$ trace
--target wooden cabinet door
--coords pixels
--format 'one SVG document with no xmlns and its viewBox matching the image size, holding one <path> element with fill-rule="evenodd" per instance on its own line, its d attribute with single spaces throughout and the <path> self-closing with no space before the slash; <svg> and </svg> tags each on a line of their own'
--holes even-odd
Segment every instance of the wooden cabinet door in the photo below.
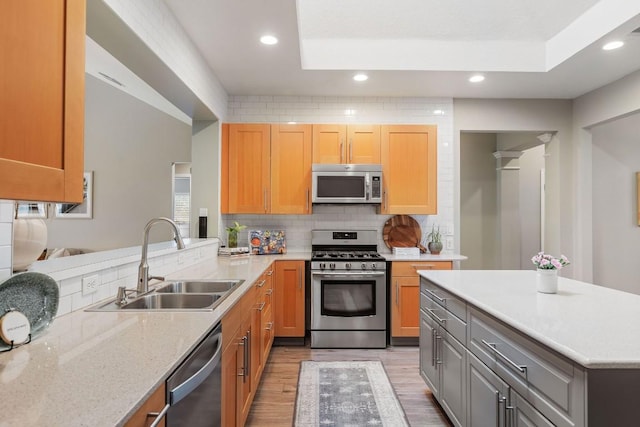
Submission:
<svg viewBox="0 0 640 427">
<path fill-rule="evenodd" d="M 312 125 L 271 125 L 271 191 L 270 212 L 274 214 L 311 214 L 311 173 Z"/>
<path fill-rule="evenodd" d="M 269 213 L 270 171 L 270 124 L 229 124 L 228 151 L 228 207 L 229 213 Z"/>
<path fill-rule="evenodd" d="M 348 158 L 346 163 L 361 164 L 378 164 L 381 162 L 380 129 L 380 125 L 349 125 L 347 128 L 348 140 L 346 157 Z"/>
<path fill-rule="evenodd" d="M 238 358 L 243 356 L 242 349 L 239 345 L 241 338 L 236 332 L 231 339 L 231 343 L 224 351 L 222 355 L 221 369 L 222 373 L 222 392 L 221 396 L 222 414 L 222 426 L 236 426 L 239 412 L 238 403 L 240 401 L 239 390 L 239 385 L 242 381 L 242 377 L 237 376 L 241 368 L 241 360 Z M 233 334 L 228 333 L 229 337 Z"/>
<path fill-rule="evenodd" d="M 345 163 L 346 158 L 345 154 L 346 150 L 346 125 L 313 124 L 313 150 L 312 163 L 319 163 L 328 164 Z"/>
<path fill-rule="evenodd" d="M 85 36 L 85 0 L 60 0 L 40 2 L 6 1 L 0 2 L 0 51 L 2 55 L 0 70 L 0 107 L 2 114 L 0 126 L 0 199 L 82 202 L 84 157 L 83 146 L 84 114 Z"/>
<path fill-rule="evenodd" d="M 381 208 L 381 213 L 392 214 L 437 214 L 437 126 L 425 125 L 382 125 L 381 130 L 381 159 L 383 170 L 384 199 Z"/>
<path fill-rule="evenodd" d="M 392 307 L 391 311 L 392 319 L 392 337 L 415 337 L 419 336 L 420 286 L 418 274 L 414 276 L 392 276 Z"/>
<path fill-rule="evenodd" d="M 166 388 L 164 383 L 161 384 L 124 425 L 127 427 L 147 427 L 156 421 L 156 414 L 160 414 L 166 403 Z M 163 419 L 159 422 L 159 427 L 165 427 L 165 420 Z"/>
<path fill-rule="evenodd" d="M 274 283 L 275 292 L 275 336 L 280 337 L 304 337 L 305 333 L 305 306 L 304 261 L 276 261 L 275 284 Z"/>
</svg>

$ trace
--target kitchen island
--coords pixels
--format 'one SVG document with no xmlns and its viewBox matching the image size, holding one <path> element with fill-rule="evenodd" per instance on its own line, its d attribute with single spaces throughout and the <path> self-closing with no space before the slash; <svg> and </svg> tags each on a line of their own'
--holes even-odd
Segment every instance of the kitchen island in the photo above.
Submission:
<svg viewBox="0 0 640 427">
<path fill-rule="evenodd" d="M 282 255 L 252 256 L 240 258 L 212 257 L 192 266 L 168 275 L 166 280 L 213 279 L 243 279 L 244 283 L 211 312 L 96 312 L 76 311 L 56 318 L 49 328 L 28 344 L 0 355 L 0 401 L 4 410 L 0 424 L 4 426 L 107 426 L 122 425 L 157 388 L 190 352 L 240 299 L 274 260 L 304 260 L 309 258 L 309 253 L 290 253 Z"/>
<path fill-rule="evenodd" d="M 544 294 L 536 292 L 536 271 L 450 271 L 421 271 L 421 374 L 455 425 L 469 425 L 484 420 L 491 425 L 557 425 L 574 426 L 635 425 L 640 417 L 640 409 L 634 399 L 640 390 L 640 296 L 560 277 L 558 294 Z"/>
</svg>

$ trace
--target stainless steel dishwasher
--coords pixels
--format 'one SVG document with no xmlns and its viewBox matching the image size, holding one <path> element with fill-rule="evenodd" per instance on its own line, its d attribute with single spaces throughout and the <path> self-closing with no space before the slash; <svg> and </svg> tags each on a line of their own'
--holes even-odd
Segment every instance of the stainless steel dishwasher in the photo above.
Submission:
<svg viewBox="0 0 640 427">
<path fill-rule="evenodd" d="M 193 427 L 221 425 L 221 365 L 222 343 L 222 327 L 219 323 L 171 375 L 167 380 L 167 402 L 170 406 L 166 416 L 166 426 L 188 426 Z"/>
</svg>

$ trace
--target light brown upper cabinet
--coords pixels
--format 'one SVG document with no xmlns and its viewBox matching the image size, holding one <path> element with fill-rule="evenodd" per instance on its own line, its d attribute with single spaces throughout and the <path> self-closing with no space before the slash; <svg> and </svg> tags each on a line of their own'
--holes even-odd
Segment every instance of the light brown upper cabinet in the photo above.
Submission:
<svg viewBox="0 0 640 427">
<path fill-rule="evenodd" d="M 381 157 L 383 169 L 383 201 L 381 207 L 381 213 L 388 214 L 437 214 L 437 127 L 433 125 L 381 125 Z"/>
<path fill-rule="evenodd" d="M 229 124 L 222 124 L 221 213 L 288 214 L 311 214 L 311 151 L 312 125 Z"/>
<path fill-rule="evenodd" d="M 225 127 L 228 132 L 228 137 L 224 135 L 222 139 L 223 144 L 222 151 L 227 154 L 225 159 L 223 156 L 223 165 L 222 170 L 227 170 L 227 178 L 222 178 L 223 198 L 228 198 L 228 213 L 269 213 L 270 169 L 270 124 L 231 124 L 222 128 L 224 133 Z M 224 189 L 227 189 L 227 195 L 224 194 Z"/>
<path fill-rule="evenodd" d="M 313 163 L 329 163 L 376 164 L 380 163 L 380 125 L 334 125 L 320 124 L 318 125 L 313 125 Z"/>
<path fill-rule="evenodd" d="M 271 185 L 270 212 L 274 214 L 311 214 L 311 165 L 312 125 L 271 125 Z"/>
<path fill-rule="evenodd" d="M 84 157 L 83 146 L 84 114 L 85 36 L 85 0 L 59 0 L 39 2 L 7 1 L 0 2 L 0 51 L 2 55 L 0 70 L 0 108 L 2 115 L 0 122 L 0 198 L 9 199 L 78 202 L 82 202 Z"/>
</svg>

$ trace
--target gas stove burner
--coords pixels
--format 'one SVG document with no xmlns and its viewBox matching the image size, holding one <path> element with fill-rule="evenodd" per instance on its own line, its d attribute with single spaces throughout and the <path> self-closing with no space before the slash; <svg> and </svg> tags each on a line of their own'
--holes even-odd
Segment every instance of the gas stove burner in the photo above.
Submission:
<svg viewBox="0 0 640 427">
<path fill-rule="evenodd" d="M 359 251 L 317 251 L 313 253 L 312 258 L 316 260 L 324 260 L 331 259 L 342 260 L 346 259 L 351 260 L 380 260 L 384 259 L 381 255 L 374 251 L 361 252 Z"/>
</svg>

